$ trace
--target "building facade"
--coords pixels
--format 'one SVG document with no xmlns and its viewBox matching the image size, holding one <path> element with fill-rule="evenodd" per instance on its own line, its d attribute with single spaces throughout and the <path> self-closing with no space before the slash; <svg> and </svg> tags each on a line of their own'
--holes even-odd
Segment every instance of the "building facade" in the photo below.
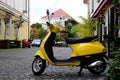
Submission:
<svg viewBox="0 0 120 80">
<path fill-rule="evenodd" d="M 120 23 L 120 7 L 119 3 L 120 5 L 120 0 L 118 0 L 118 4 L 116 6 L 113 2 L 112 4 L 112 0 L 84 0 L 84 3 L 88 5 L 88 10 L 91 14 L 91 18 L 96 19 L 94 20 L 98 20 L 99 23 L 97 27 L 96 25 L 96 33 L 94 34 L 100 35 L 98 36 L 102 39 L 100 40 L 103 40 L 103 36 L 107 34 L 114 34 L 115 30 L 115 26 L 119 25 Z M 118 35 L 119 37 L 119 32 Z"/>
<path fill-rule="evenodd" d="M 114 47 L 113 42 L 114 44 L 115 43 L 115 39 L 117 39 L 114 37 L 120 37 L 120 30 L 118 29 L 119 27 L 117 26 L 120 26 L 120 0 L 84 0 L 84 3 L 88 5 L 88 10 L 91 14 L 91 18 L 93 18 L 93 20 L 97 20 L 99 22 L 95 29 L 96 29 L 96 30 L 95 34 L 99 36 L 100 40 L 100 41 L 104 41 L 106 37 L 104 36 L 108 36 L 107 39 L 109 36 L 108 46 L 107 44 L 108 50 L 108 54 L 110 51 L 111 47 Z M 112 45 L 109 44 L 111 44 L 112 42 Z"/>
<path fill-rule="evenodd" d="M 5 39 L 10 40 L 15 40 L 16 38 L 20 40 L 27 39 L 29 38 L 29 0 L 0 0 L 0 40 L 7 40 Z"/>
</svg>

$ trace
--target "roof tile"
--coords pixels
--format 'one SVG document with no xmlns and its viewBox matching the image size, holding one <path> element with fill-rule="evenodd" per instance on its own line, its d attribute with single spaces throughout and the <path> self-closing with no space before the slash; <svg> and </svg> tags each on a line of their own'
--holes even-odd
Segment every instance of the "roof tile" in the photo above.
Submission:
<svg viewBox="0 0 120 80">
<path fill-rule="evenodd" d="M 52 18 L 57 17 L 61 17 L 62 16 L 66 17 L 70 17 L 70 15 L 66 13 L 66 12 L 61 9 L 59 9 L 53 13 L 53 16 L 52 14 L 49 16 L 52 16 Z M 46 16 L 41 17 L 43 18 L 47 18 L 47 14 Z"/>
</svg>

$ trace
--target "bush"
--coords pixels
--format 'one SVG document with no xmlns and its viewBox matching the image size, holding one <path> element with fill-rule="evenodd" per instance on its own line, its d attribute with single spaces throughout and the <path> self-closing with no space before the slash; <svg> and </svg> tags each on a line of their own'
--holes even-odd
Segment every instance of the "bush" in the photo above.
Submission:
<svg viewBox="0 0 120 80">
<path fill-rule="evenodd" d="M 118 50 L 120 47 L 120 37 L 116 37 L 115 40 L 115 46 L 114 50 Z"/>
<path fill-rule="evenodd" d="M 114 53 L 115 57 L 113 60 L 113 61 L 110 62 L 110 67 L 108 71 L 107 75 L 109 79 L 110 80 L 119 80 L 120 78 L 120 50 L 119 50 Z"/>
</svg>

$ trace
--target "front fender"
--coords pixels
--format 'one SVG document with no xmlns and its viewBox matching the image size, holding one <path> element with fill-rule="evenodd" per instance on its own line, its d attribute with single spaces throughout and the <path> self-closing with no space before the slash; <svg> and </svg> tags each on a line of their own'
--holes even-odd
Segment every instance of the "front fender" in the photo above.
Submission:
<svg viewBox="0 0 120 80">
<path fill-rule="evenodd" d="M 42 59 L 46 59 L 45 58 L 41 50 L 38 50 L 34 55 L 35 57 L 38 56 L 42 58 Z"/>
</svg>

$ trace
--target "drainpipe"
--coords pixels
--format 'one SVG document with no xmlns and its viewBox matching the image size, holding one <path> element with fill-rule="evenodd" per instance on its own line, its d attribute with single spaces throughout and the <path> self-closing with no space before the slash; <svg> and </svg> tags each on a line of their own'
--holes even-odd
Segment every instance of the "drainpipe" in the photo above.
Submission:
<svg viewBox="0 0 120 80">
<path fill-rule="evenodd" d="M 100 17 L 99 22 L 99 31 L 98 29 L 99 33 L 99 39 L 101 43 L 102 41 L 102 19 Z"/>
<path fill-rule="evenodd" d="M 28 0 L 28 40 L 30 37 L 30 33 L 29 29 L 30 25 L 30 0 Z"/>
<path fill-rule="evenodd" d="M 25 0 L 25 10 L 23 10 L 23 13 L 26 13 L 28 17 L 28 40 L 30 36 L 29 33 L 30 20 L 30 0 Z"/>
</svg>

